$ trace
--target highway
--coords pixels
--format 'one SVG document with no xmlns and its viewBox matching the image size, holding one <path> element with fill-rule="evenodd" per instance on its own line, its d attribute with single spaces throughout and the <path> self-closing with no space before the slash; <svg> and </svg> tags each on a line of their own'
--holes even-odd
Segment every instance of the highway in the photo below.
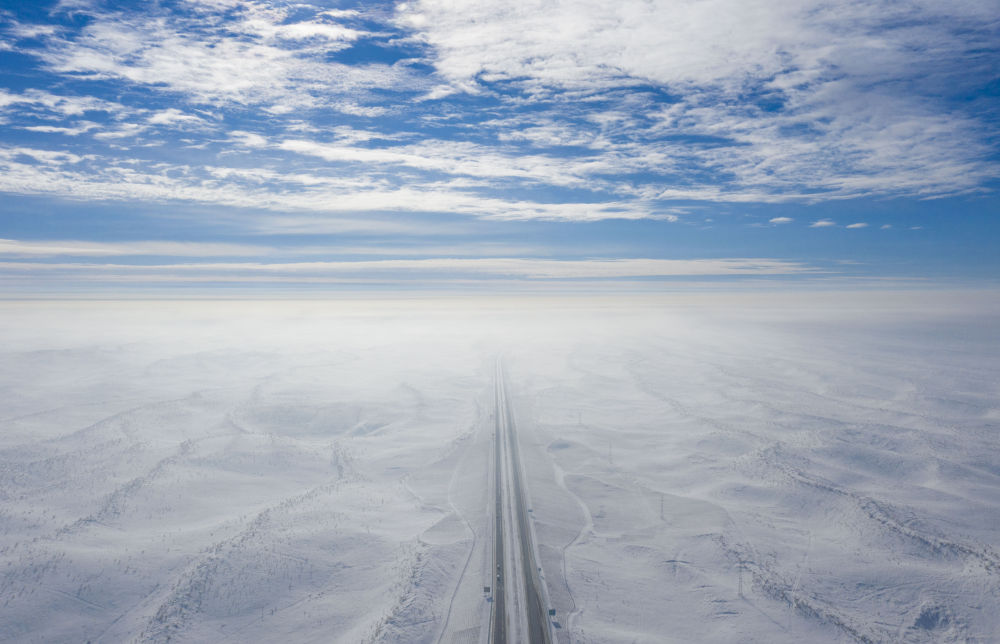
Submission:
<svg viewBox="0 0 1000 644">
<path fill-rule="evenodd" d="M 493 474 L 494 502 L 493 598 L 489 641 L 493 644 L 529 642 L 533 644 L 552 644 L 551 629 L 546 608 L 545 590 L 540 578 L 534 552 L 528 502 L 523 481 L 516 427 L 507 393 L 504 370 L 498 359 L 495 380 L 495 409 Z"/>
</svg>

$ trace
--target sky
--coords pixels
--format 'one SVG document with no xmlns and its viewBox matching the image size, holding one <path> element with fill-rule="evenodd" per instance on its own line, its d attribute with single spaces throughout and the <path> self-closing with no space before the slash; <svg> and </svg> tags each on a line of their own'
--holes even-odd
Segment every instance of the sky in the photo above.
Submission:
<svg viewBox="0 0 1000 644">
<path fill-rule="evenodd" d="M 756 0 L 507 0 L 387 2 L 184 0 L 141 2 L 90 0 L 0 1 L 0 296 L 182 292 L 245 293 L 412 290 L 602 291 L 743 288 L 996 287 L 1000 271 L 1000 0 L 849 0 L 784 3 Z"/>
</svg>

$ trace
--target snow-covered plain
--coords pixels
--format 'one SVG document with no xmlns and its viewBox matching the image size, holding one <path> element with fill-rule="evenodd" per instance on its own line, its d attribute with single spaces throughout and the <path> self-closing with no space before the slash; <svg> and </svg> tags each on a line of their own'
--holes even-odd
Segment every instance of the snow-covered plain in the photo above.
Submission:
<svg viewBox="0 0 1000 644">
<path fill-rule="evenodd" d="M 770 295 L 607 298 L 207 302 L 0 302 L 0 641 L 47 642 L 202 641 L 483 642 L 489 607 L 482 590 L 489 577 L 489 451 L 496 358 L 502 356 L 522 447 L 539 554 L 560 642 L 996 641 L 1000 625 L 1000 321 L 996 295 L 870 294 L 834 296 Z"/>
</svg>

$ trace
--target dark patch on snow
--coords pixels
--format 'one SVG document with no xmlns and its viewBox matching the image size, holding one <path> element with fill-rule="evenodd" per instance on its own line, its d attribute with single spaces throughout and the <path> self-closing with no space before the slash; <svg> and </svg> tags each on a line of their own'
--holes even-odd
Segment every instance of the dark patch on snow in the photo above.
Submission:
<svg viewBox="0 0 1000 644">
<path fill-rule="evenodd" d="M 950 621 L 948 616 L 941 607 L 935 606 L 928 606 L 923 609 L 914 624 L 915 628 L 926 630 L 933 630 L 939 628 L 947 627 Z"/>
</svg>

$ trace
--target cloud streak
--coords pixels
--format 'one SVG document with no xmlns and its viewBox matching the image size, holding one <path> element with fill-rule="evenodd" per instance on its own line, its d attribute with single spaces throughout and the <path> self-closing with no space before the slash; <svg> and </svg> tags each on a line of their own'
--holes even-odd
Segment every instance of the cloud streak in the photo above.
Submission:
<svg viewBox="0 0 1000 644">
<path fill-rule="evenodd" d="M 418 284 L 422 286 L 466 280 L 472 283 L 495 280 L 536 281 L 593 281 L 706 277 L 787 277 L 822 274 L 818 269 L 801 263 L 766 258 L 758 259 L 731 258 L 684 260 L 650 259 L 615 259 L 561 260 L 514 258 L 449 258 L 259 263 L 255 262 L 201 262 L 147 265 L 143 264 L 0 262 L 0 280 L 11 282 L 75 282 L 129 281 L 134 282 L 228 282 L 309 283 L 324 284 L 377 282 L 387 284 Z"/>
<path fill-rule="evenodd" d="M 243 258 L 357 255 L 371 256 L 424 256 L 429 255 L 458 257 L 469 256 L 542 255 L 550 251 L 543 246 L 484 241 L 466 241 L 449 244 L 356 244 L 288 245 L 244 244 L 217 242 L 137 241 L 99 242 L 79 240 L 57 240 L 35 241 L 8 239 L 0 239 L 0 256 L 24 258 L 55 258 L 152 257 L 199 258 L 239 257 Z"/>
<path fill-rule="evenodd" d="M 95 165 L 94 157 L 36 148 L 0 148 L 0 191 L 22 194 L 49 194 L 89 200 L 212 203 L 237 208 L 306 212 L 339 216 L 367 212 L 454 213 L 495 220 L 543 220 L 584 221 L 651 218 L 676 220 L 677 216 L 665 208 L 646 202 L 628 200 L 550 203 L 528 200 L 513 200 L 481 195 L 465 186 L 430 181 L 412 186 L 395 186 L 367 173 L 342 176 L 335 173 L 323 175 L 282 173 L 271 170 L 223 167 L 168 166 L 164 164 L 141 164 L 134 161 Z M 298 232 L 306 232 L 308 220 L 299 218 Z M 287 228 L 278 216 L 274 219 L 275 229 Z M 312 220 L 322 229 L 323 220 Z"/>
</svg>

